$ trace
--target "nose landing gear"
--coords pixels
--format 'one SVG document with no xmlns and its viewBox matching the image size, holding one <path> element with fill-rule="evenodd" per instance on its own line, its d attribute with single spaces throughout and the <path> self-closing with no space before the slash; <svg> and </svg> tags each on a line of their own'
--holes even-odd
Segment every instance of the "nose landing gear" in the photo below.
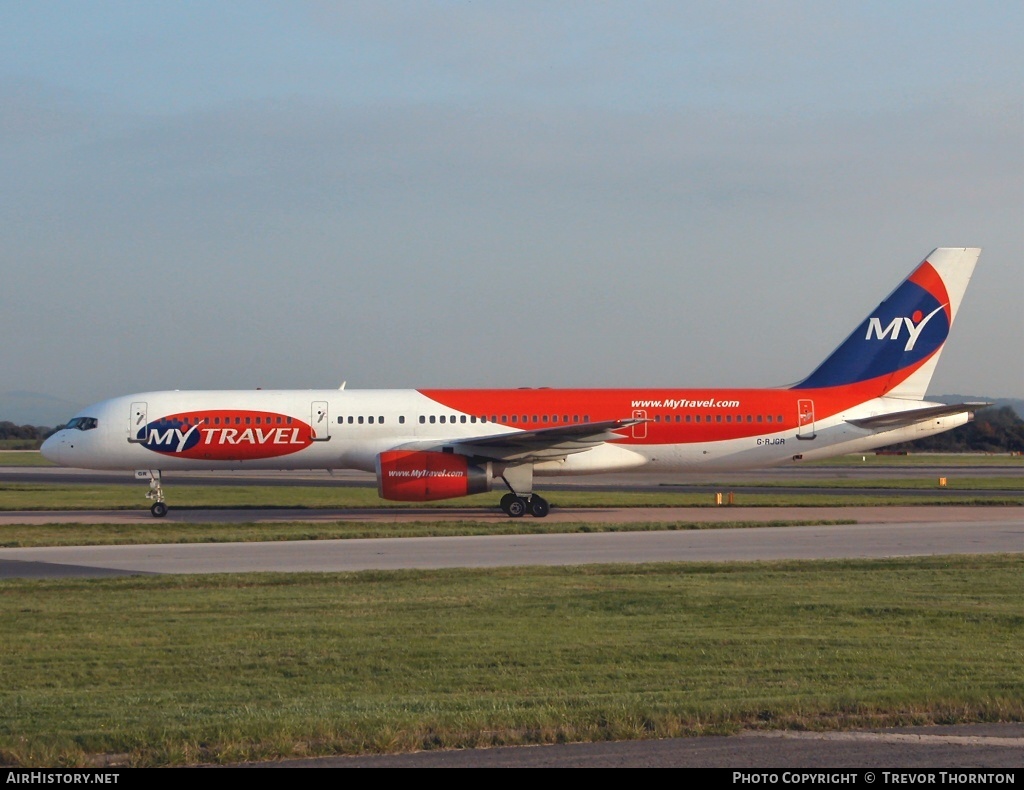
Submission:
<svg viewBox="0 0 1024 790">
<path fill-rule="evenodd" d="M 146 498 L 154 501 L 150 508 L 152 516 L 159 519 L 167 515 L 168 510 L 161 482 L 161 470 L 136 470 L 135 475 L 137 479 L 149 479 L 149 490 L 146 494 Z"/>
</svg>

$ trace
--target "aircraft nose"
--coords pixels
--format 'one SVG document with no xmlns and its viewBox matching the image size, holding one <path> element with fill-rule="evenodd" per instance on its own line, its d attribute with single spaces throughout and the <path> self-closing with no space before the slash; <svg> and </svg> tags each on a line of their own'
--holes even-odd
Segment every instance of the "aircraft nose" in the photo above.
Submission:
<svg viewBox="0 0 1024 790">
<path fill-rule="evenodd" d="M 61 451 L 63 443 L 62 435 L 64 431 L 60 431 L 45 440 L 41 446 L 40 451 L 44 458 L 54 463 L 61 464 Z"/>
</svg>

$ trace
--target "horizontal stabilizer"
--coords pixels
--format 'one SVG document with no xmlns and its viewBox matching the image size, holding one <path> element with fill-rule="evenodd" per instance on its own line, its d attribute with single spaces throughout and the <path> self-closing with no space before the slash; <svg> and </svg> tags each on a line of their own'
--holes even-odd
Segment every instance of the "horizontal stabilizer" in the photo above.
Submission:
<svg viewBox="0 0 1024 790">
<path fill-rule="evenodd" d="M 942 405 L 925 408 L 920 408 L 882 414 L 860 419 L 847 420 L 848 423 L 867 429 L 894 428 L 912 425 L 929 419 L 966 413 L 973 416 L 973 412 L 993 404 L 985 402 L 969 402 L 960 404 Z"/>
</svg>

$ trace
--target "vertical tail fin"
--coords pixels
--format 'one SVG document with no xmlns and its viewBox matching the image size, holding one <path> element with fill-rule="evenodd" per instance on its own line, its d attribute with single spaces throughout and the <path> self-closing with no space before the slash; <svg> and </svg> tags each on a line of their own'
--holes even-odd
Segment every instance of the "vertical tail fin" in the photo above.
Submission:
<svg viewBox="0 0 1024 790">
<path fill-rule="evenodd" d="M 864 388 L 866 397 L 888 396 L 916 400 L 923 399 L 945 342 L 980 253 L 980 248 L 936 248 L 812 374 L 793 388 L 806 389 L 853 385 Z"/>
</svg>

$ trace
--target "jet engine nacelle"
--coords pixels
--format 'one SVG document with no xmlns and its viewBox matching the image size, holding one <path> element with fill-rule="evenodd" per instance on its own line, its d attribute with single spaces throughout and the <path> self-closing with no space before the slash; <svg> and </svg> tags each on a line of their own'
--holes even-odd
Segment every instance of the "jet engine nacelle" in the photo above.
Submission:
<svg viewBox="0 0 1024 790">
<path fill-rule="evenodd" d="M 382 498 L 395 501 L 428 501 L 466 496 L 491 490 L 493 477 L 489 463 L 484 466 L 472 465 L 464 455 L 432 451 L 388 451 L 377 455 L 376 468 L 379 494 Z"/>
</svg>

